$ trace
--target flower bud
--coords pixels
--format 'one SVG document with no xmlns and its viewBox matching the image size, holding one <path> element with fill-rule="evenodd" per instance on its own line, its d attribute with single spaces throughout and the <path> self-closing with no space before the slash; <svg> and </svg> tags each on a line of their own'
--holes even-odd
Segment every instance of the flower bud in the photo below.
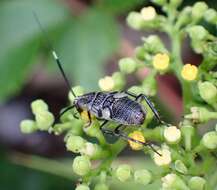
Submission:
<svg viewBox="0 0 217 190">
<path fill-rule="evenodd" d="M 124 182 L 128 180 L 131 176 L 131 166 L 126 164 L 123 164 L 119 166 L 116 171 L 116 177 L 122 182 Z"/>
<path fill-rule="evenodd" d="M 170 144 L 176 144 L 180 141 L 181 137 L 181 131 L 175 126 L 168 126 L 170 127 L 166 127 L 164 130 L 164 137 L 166 141 Z"/>
<path fill-rule="evenodd" d="M 182 0 L 170 0 L 170 4 L 174 7 L 178 7 L 182 2 Z"/>
<path fill-rule="evenodd" d="M 146 38 L 144 38 L 144 47 L 146 50 L 147 51 L 152 53 L 165 52 L 166 50 L 166 49 L 163 43 L 160 38 L 156 35 L 151 35 Z"/>
<path fill-rule="evenodd" d="M 30 120 L 23 120 L 22 122 L 21 120 L 20 126 L 21 132 L 25 134 L 29 134 L 35 132 L 37 130 L 37 126 L 35 122 L 36 121 Z"/>
<path fill-rule="evenodd" d="M 84 94 L 84 90 L 83 87 L 79 86 L 76 86 L 72 88 L 72 89 L 76 96 L 80 96 Z M 73 103 L 75 98 L 73 94 L 70 92 L 69 91 L 68 97 L 71 103 Z"/>
<path fill-rule="evenodd" d="M 189 190 L 189 189 L 182 179 L 178 176 L 176 174 L 170 173 L 172 174 L 168 174 L 161 179 L 162 181 L 162 187 L 165 189 L 170 189 L 172 190 L 172 189 L 176 190 L 174 189 L 181 190 Z"/>
<path fill-rule="evenodd" d="M 144 79 L 142 84 L 143 92 L 144 94 L 148 96 L 152 96 L 156 95 L 157 91 L 157 83 L 155 78 L 155 74 L 151 74 L 149 75 Z"/>
<path fill-rule="evenodd" d="M 47 111 L 39 111 L 41 112 L 37 112 L 37 114 L 35 116 L 36 121 L 37 125 L 38 128 L 43 131 L 47 131 L 52 125 L 54 122 L 54 117 L 52 113 Z"/>
<path fill-rule="evenodd" d="M 166 148 L 164 148 L 160 150 L 157 150 L 159 154 L 155 153 L 154 152 L 153 158 L 156 165 L 161 166 L 166 166 L 170 164 L 172 160 L 171 156 L 171 152 Z"/>
<path fill-rule="evenodd" d="M 141 142 L 145 143 L 145 139 L 141 131 L 135 131 L 131 133 L 128 135 L 128 136 L 133 139 Z M 130 146 L 133 150 L 139 150 L 143 149 L 143 145 L 139 143 L 134 142 L 130 140 L 128 140 L 128 142 Z"/>
<path fill-rule="evenodd" d="M 109 190 L 109 188 L 106 184 L 102 183 L 98 183 L 98 185 L 97 183 L 94 189 L 95 190 Z"/>
<path fill-rule="evenodd" d="M 180 160 L 176 160 L 175 163 L 175 169 L 179 172 L 183 174 L 186 174 L 188 172 L 187 168 L 184 163 Z"/>
<path fill-rule="evenodd" d="M 86 142 L 82 137 L 78 136 L 71 135 L 67 140 L 66 143 L 66 147 L 68 151 L 71 151 L 75 153 L 79 153 L 81 150 L 81 149 L 85 147 L 85 142 Z"/>
<path fill-rule="evenodd" d="M 170 59 L 168 55 L 169 54 L 163 53 L 160 53 L 156 54 L 153 58 L 153 63 L 152 63 L 155 69 L 160 70 L 158 71 L 163 71 L 167 70 L 169 65 Z"/>
<path fill-rule="evenodd" d="M 97 150 L 98 152 L 100 148 L 101 151 L 101 147 L 100 147 L 96 144 L 91 143 L 87 142 L 86 141 L 84 148 L 83 146 L 80 152 L 85 155 L 91 158 L 94 158 L 92 157 L 96 156 Z"/>
<path fill-rule="evenodd" d="M 102 91 L 109 91 L 113 90 L 113 89 L 115 85 L 115 83 L 112 77 L 110 76 L 105 76 L 105 77 L 100 79 L 98 83 L 99 86 Z"/>
<path fill-rule="evenodd" d="M 188 24 L 191 20 L 191 18 L 192 8 L 190 6 L 186 6 L 180 13 L 179 17 L 177 18 L 177 22 L 176 24 L 178 28 L 179 28 L 184 25 Z"/>
<path fill-rule="evenodd" d="M 206 148 L 211 149 L 216 149 L 217 147 L 217 132 L 215 131 L 210 131 L 212 132 L 208 132 L 205 134 L 204 135 L 202 138 L 202 143 Z"/>
<path fill-rule="evenodd" d="M 130 27 L 137 30 L 141 29 L 144 22 L 144 20 L 141 14 L 137 12 L 130 12 L 130 13 L 127 17 L 127 22 Z"/>
<path fill-rule="evenodd" d="M 198 85 L 200 95 L 205 101 L 211 105 L 217 103 L 217 89 L 211 82 L 207 81 L 203 82 L 199 82 Z"/>
<path fill-rule="evenodd" d="M 125 84 L 125 79 L 122 73 L 120 72 L 115 72 L 114 74 L 113 72 L 112 79 L 114 80 L 115 84 L 114 88 L 112 89 L 117 90 L 123 89 L 123 88 Z"/>
<path fill-rule="evenodd" d="M 204 190 L 206 182 L 206 180 L 204 178 L 196 176 L 193 177 L 189 180 L 188 184 L 191 190 Z"/>
<path fill-rule="evenodd" d="M 192 139 L 195 133 L 195 128 L 190 125 L 185 125 L 181 127 L 181 131 L 184 142 L 185 148 L 187 151 L 190 151 L 192 147 Z"/>
<path fill-rule="evenodd" d="M 135 55 L 137 59 L 144 61 L 145 60 L 145 56 L 146 52 L 144 47 L 137 47 L 135 50 Z"/>
<path fill-rule="evenodd" d="M 44 111 L 48 111 L 48 106 L 43 100 L 39 99 L 34 101 L 31 103 L 31 108 L 33 113 L 36 114 L 39 112 Z"/>
<path fill-rule="evenodd" d="M 143 93 L 143 89 L 141 87 L 137 86 L 131 86 L 128 90 L 128 91 L 138 95 L 142 93 Z"/>
<path fill-rule="evenodd" d="M 189 28 L 188 29 L 187 31 L 192 40 L 198 41 L 198 40 L 200 41 L 206 39 L 209 34 L 209 33 L 203 26 L 199 25 L 195 25 Z"/>
<path fill-rule="evenodd" d="M 181 74 L 182 78 L 188 81 L 192 81 L 196 79 L 197 77 L 198 72 L 198 68 L 194 65 L 189 64 L 185 64 L 182 69 Z"/>
<path fill-rule="evenodd" d="M 91 163 L 88 157 L 86 156 L 76 156 L 78 157 L 74 157 L 76 158 L 74 159 L 72 167 L 73 167 L 73 171 L 78 175 L 83 176 L 89 173 L 91 169 Z"/>
<path fill-rule="evenodd" d="M 90 188 L 85 184 L 79 184 L 76 188 L 75 190 L 90 190 Z"/>
<path fill-rule="evenodd" d="M 154 7 L 150 6 L 146 7 L 145 7 L 141 9 L 141 13 L 143 20 L 148 21 L 150 21 L 156 18 L 157 15 Z"/>
<path fill-rule="evenodd" d="M 198 2 L 197 2 L 193 5 L 192 10 L 192 15 L 193 19 L 198 20 L 202 18 L 204 14 L 204 13 L 208 8 L 207 4 L 204 2 L 200 1 Z"/>
<path fill-rule="evenodd" d="M 135 60 L 131 58 L 122 58 L 119 62 L 119 67 L 121 72 L 128 74 L 132 73 L 136 70 L 137 64 Z"/>
<path fill-rule="evenodd" d="M 142 170 L 136 170 L 134 174 L 134 178 L 135 182 L 140 184 L 147 185 L 152 181 L 152 175 L 149 171 L 145 169 L 140 169 Z"/>
<path fill-rule="evenodd" d="M 204 15 L 204 19 L 208 22 L 214 24 L 216 24 L 217 20 L 217 13 L 215 9 L 209 8 L 209 9 L 205 11 Z"/>
<path fill-rule="evenodd" d="M 192 113 L 184 116 L 186 119 L 191 119 L 195 122 L 202 122 L 200 123 L 206 122 L 212 119 L 217 119 L 217 112 L 212 112 L 207 109 L 203 107 L 192 107 L 191 110 Z"/>
</svg>

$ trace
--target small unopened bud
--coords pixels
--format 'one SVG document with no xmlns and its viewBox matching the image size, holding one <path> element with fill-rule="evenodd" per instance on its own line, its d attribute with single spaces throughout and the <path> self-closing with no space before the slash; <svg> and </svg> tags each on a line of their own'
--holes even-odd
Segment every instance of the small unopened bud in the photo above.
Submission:
<svg viewBox="0 0 217 190">
<path fill-rule="evenodd" d="M 117 90 L 123 89 L 123 88 L 125 84 L 125 80 L 124 75 L 120 72 L 115 72 L 114 74 L 113 72 L 112 79 L 114 80 L 115 84 L 114 88 L 112 89 Z"/>
<path fill-rule="evenodd" d="M 197 2 L 193 5 L 192 10 L 192 15 L 193 19 L 199 20 L 200 19 L 203 17 L 204 13 L 208 8 L 207 4 L 204 2 L 200 1 L 198 2 Z"/>
<path fill-rule="evenodd" d="M 76 188 L 75 190 L 90 190 L 90 188 L 85 184 L 79 184 Z"/>
<path fill-rule="evenodd" d="M 31 103 L 31 108 L 33 113 L 36 114 L 39 112 L 44 111 L 48 111 L 48 106 L 43 100 L 39 99 L 34 101 Z"/>
<path fill-rule="evenodd" d="M 170 0 L 170 2 L 173 7 L 177 7 L 181 4 L 183 0 Z"/>
<path fill-rule="evenodd" d="M 167 174 L 165 177 L 161 178 L 162 182 L 162 187 L 165 189 L 170 189 L 173 190 L 171 189 L 175 190 L 175 189 L 179 190 L 177 189 L 182 190 L 189 190 L 189 189 L 182 179 L 178 176 L 176 174 L 170 173 L 172 174 Z"/>
<path fill-rule="evenodd" d="M 134 29 L 138 30 L 141 29 L 143 24 L 144 20 L 141 14 L 137 12 L 130 12 L 130 13 L 127 17 L 127 21 L 128 25 Z"/>
<path fill-rule="evenodd" d="M 214 24 L 216 24 L 217 20 L 217 13 L 215 9 L 209 8 L 209 9 L 205 11 L 204 15 L 204 19 L 208 22 Z"/>
<path fill-rule="evenodd" d="M 217 132 L 215 131 L 210 131 L 212 132 L 208 132 L 205 134 L 204 135 L 202 138 L 202 143 L 206 148 L 211 149 L 216 149 L 217 147 Z"/>
<path fill-rule="evenodd" d="M 131 170 L 132 170 L 130 165 L 124 164 L 122 165 L 121 165 L 117 168 L 116 173 L 116 177 L 122 182 L 124 182 L 128 180 L 131 176 Z"/>
<path fill-rule="evenodd" d="M 98 83 L 99 86 L 102 91 L 110 91 L 114 88 L 115 84 L 115 83 L 112 77 L 110 76 L 105 76 L 105 77 L 100 79 Z"/>
<path fill-rule="evenodd" d="M 85 147 L 85 142 L 86 142 L 82 137 L 78 136 L 71 135 L 67 140 L 66 142 L 66 146 L 67 150 L 71 151 L 75 153 L 79 153 L 81 150 L 82 149 Z"/>
<path fill-rule="evenodd" d="M 74 159 L 73 163 L 72 168 L 73 166 L 73 171 L 78 175 L 83 176 L 89 173 L 91 169 L 91 163 L 88 157 L 86 156 L 78 156 Z"/>
<path fill-rule="evenodd" d="M 166 49 L 161 39 L 156 35 L 151 35 L 146 38 L 144 38 L 144 48 L 150 52 L 154 53 L 165 52 L 166 50 Z"/>
<path fill-rule="evenodd" d="M 122 58 L 119 62 L 119 67 L 121 72 L 128 74 L 129 74 L 135 71 L 137 66 L 137 64 L 135 60 L 131 58 Z"/>
<path fill-rule="evenodd" d="M 143 132 L 137 131 L 133 131 L 135 132 L 130 133 L 128 136 L 133 139 L 139 141 L 143 143 L 145 143 L 145 139 L 142 133 Z M 143 145 L 139 143 L 134 142 L 130 140 L 128 140 L 128 142 L 130 146 L 133 150 L 139 150 L 143 149 Z"/>
<path fill-rule="evenodd" d="M 190 39 L 197 40 L 203 40 L 207 37 L 209 33 L 208 32 L 203 26 L 199 25 L 195 25 L 193 26 L 189 28 L 188 28 L 187 32 L 188 32 L 190 37 L 192 38 Z"/>
<path fill-rule="evenodd" d="M 170 127 L 166 127 L 164 130 L 164 137 L 166 141 L 170 144 L 176 144 L 180 141 L 181 137 L 181 131 L 175 126 L 168 126 Z"/>
<path fill-rule="evenodd" d="M 180 13 L 178 18 L 177 19 L 177 24 L 176 22 L 177 27 L 180 27 L 187 24 L 191 21 L 191 17 L 192 9 L 190 6 L 186 6 Z"/>
<path fill-rule="evenodd" d="M 94 190 L 109 190 L 109 187 L 104 183 L 100 183 L 96 184 L 96 186 L 94 188 Z"/>
<path fill-rule="evenodd" d="M 184 163 L 180 160 L 176 160 L 175 163 L 175 169 L 179 172 L 183 174 L 186 174 L 188 172 L 187 168 Z"/>
<path fill-rule="evenodd" d="M 212 104 L 216 104 L 217 102 L 217 89 L 211 82 L 207 81 L 203 82 L 199 82 L 198 85 L 200 96 L 208 103 L 212 105 Z"/>
<path fill-rule="evenodd" d="M 86 142 L 84 148 L 83 146 L 80 152 L 81 152 L 81 153 L 86 155 L 90 157 L 90 158 L 95 154 L 97 150 L 97 146 L 99 146 L 97 144 L 93 144 L 93 143 Z"/>
<path fill-rule="evenodd" d="M 159 154 L 155 153 L 154 152 L 153 158 L 156 165 L 161 166 L 166 166 L 170 164 L 172 160 L 171 156 L 171 152 L 166 148 L 161 149 L 163 150 L 157 150 Z"/>
<path fill-rule="evenodd" d="M 150 21 L 156 18 L 157 15 L 156 12 L 155 8 L 151 6 L 147 6 L 149 7 L 145 7 L 141 9 L 141 13 L 142 17 L 145 21 Z"/>
<path fill-rule="evenodd" d="M 140 184 L 147 185 L 152 181 L 152 175 L 149 171 L 145 169 L 140 169 L 142 170 L 136 170 L 134 174 L 134 178 L 135 182 Z"/>
<path fill-rule="evenodd" d="M 190 188 L 190 189 L 195 190 L 204 190 L 206 182 L 206 180 L 204 178 L 196 176 L 192 177 L 189 181 L 188 184 Z"/>
<path fill-rule="evenodd" d="M 35 116 L 36 121 L 37 125 L 38 128 L 43 131 L 47 131 L 52 125 L 54 121 L 54 117 L 52 113 L 48 111 L 39 111 L 41 112 L 37 112 L 37 114 Z"/>
<path fill-rule="evenodd" d="M 142 83 L 143 93 L 148 96 L 152 96 L 156 95 L 157 91 L 157 82 L 155 78 L 155 74 L 149 74 L 143 81 Z"/>
<path fill-rule="evenodd" d="M 37 126 L 35 122 L 36 121 L 30 120 L 23 120 L 22 122 L 21 120 L 20 126 L 21 132 L 27 134 L 29 134 L 35 132 L 37 130 Z"/>
</svg>

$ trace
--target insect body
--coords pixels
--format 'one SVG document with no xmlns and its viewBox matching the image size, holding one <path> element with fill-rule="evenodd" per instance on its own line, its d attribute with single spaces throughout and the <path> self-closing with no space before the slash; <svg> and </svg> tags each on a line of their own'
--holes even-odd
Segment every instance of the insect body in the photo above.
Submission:
<svg viewBox="0 0 217 190">
<path fill-rule="evenodd" d="M 95 115 L 98 119 L 102 119 L 116 122 L 120 124 L 127 125 L 139 125 L 143 124 L 146 116 L 146 112 L 142 105 L 137 102 L 137 101 L 130 99 L 126 93 L 114 92 L 93 92 L 75 98 L 74 104 L 77 109 L 79 112 L 84 110 L 90 112 L 90 114 Z"/>
</svg>

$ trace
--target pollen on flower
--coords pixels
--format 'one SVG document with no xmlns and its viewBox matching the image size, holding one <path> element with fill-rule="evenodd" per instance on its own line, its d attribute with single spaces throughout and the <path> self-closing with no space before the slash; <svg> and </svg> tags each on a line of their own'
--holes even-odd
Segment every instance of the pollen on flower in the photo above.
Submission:
<svg viewBox="0 0 217 190">
<path fill-rule="evenodd" d="M 158 153 L 160 154 L 154 153 L 153 158 L 156 165 L 161 166 L 169 165 L 170 164 L 172 160 L 171 159 L 171 152 L 167 149 L 161 149 L 163 150 L 158 150 Z"/>
<path fill-rule="evenodd" d="M 198 69 L 197 66 L 189 64 L 185 64 L 182 69 L 181 74 L 181 75 L 185 80 L 192 81 L 196 79 L 198 73 Z"/>
<path fill-rule="evenodd" d="M 164 136 L 166 140 L 170 143 L 175 143 L 179 142 L 179 141 L 181 137 L 181 131 L 175 126 L 172 126 L 165 128 L 164 132 Z"/>
<path fill-rule="evenodd" d="M 170 58 L 169 58 L 168 54 L 164 53 L 159 53 L 155 55 L 153 59 L 153 65 L 155 69 L 162 71 L 167 69 L 169 65 Z"/>
<path fill-rule="evenodd" d="M 113 89 L 115 85 L 115 83 L 112 77 L 108 76 L 105 77 L 99 80 L 98 84 L 101 90 L 105 91 L 109 91 Z"/>
<path fill-rule="evenodd" d="M 145 143 L 145 139 L 142 133 L 143 132 L 137 131 L 135 131 L 131 133 L 127 136 L 129 136 L 131 138 L 141 142 Z M 134 142 L 129 140 L 128 142 L 130 146 L 133 150 L 141 150 L 143 147 L 143 145 L 139 143 Z"/>
<path fill-rule="evenodd" d="M 155 7 L 149 6 L 148 7 L 144 7 L 141 11 L 142 18 L 147 21 L 153 20 L 156 16 L 156 10 L 153 8 Z"/>
</svg>

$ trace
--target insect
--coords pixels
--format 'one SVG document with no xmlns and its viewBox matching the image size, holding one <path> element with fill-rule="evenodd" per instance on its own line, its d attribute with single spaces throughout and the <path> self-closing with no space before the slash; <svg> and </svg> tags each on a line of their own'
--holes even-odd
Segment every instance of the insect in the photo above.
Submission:
<svg viewBox="0 0 217 190">
<path fill-rule="evenodd" d="M 72 89 L 69 81 L 65 73 L 60 60 L 56 52 L 50 42 L 48 37 L 46 39 L 50 49 L 52 50 L 52 54 L 59 68 L 68 88 L 72 94 L 75 98 L 73 104 L 65 109 L 59 116 L 58 119 L 65 113 L 70 110 L 75 108 L 80 114 L 83 111 L 87 111 L 89 121 L 88 126 L 90 126 L 92 122 L 91 115 L 93 115 L 98 119 L 103 121 L 100 126 L 100 129 L 103 133 L 123 138 L 127 140 L 135 142 L 141 144 L 145 146 L 149 146 L 153 151 L 159 154 L 152 145 L 151 143 L 147 142 L 141 142 L 132 138 L 128 137 L 122 130 L 126 127 L 134 126 L 132 125 L 138 126 L 143 124 L 145 120 L 147 112 L 141 103 L 141 101 L 145 100 L 147 104 L 150 108 L 156 118 L 161 124 L 167 124 L 161 120 L 159 115 L 152 102 L 143 94 L 136 95 L 136 94 L 127 91 L 117 92 L 119 91 L 109 92 L 91 92 L 80 96 L 76 96 L 76 95 Z M 113 131 L 105 128 L 106 124 L 110 121 L 113 121 L 117 123 L 117 127 Z M 43 28 L 36 14 L 33 12 L 35 18 L 39 26 L 46 37 L 46 33 Z"/>
</svg>

